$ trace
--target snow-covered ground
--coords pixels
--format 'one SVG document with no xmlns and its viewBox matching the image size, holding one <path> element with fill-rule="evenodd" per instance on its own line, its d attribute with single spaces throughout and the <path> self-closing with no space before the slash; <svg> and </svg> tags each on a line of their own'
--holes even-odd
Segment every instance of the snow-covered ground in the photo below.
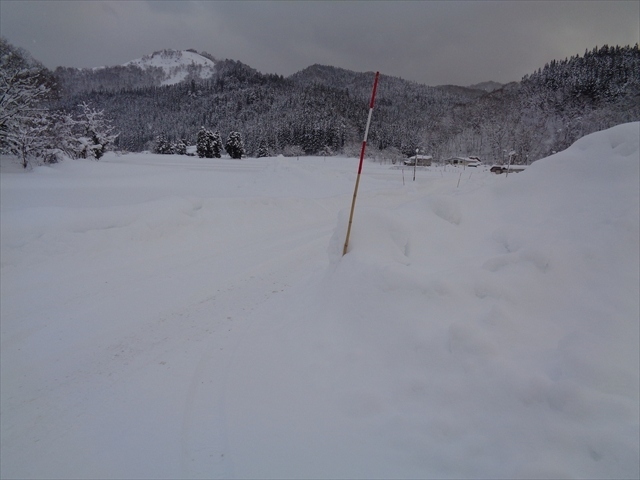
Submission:
<svg viewBox="0 0 640 480">
<path fill-rule="evenodd" d="M 585 137 L 569 149 L 534 164 L 522 174 L 495 175 L 481 169 L 435 168 L 404 172 L 369 162 L 364 166 L 348 255 L 341 257 L 358 159 L 330 158 L 205 159 L 144 154 L 108 155 L 100 162 L 71 161 L 26 172 L 1 164 L 1 478 L 639 478 L 639 124 L 634 122 Z"/>
</svg>

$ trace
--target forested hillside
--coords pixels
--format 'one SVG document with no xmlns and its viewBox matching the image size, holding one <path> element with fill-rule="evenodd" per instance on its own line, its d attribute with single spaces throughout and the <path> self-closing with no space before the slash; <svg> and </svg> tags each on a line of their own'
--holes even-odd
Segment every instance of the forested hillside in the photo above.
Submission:
<svg viewBox="0 0 640 480">
<path fill-rule="evenodd" d="M 360 73 L 329 66 L 313 65 L 288 77 L 262 73 L 235 60 L 216 61 L 210 54 L 202 53 L 203 57 L 215 62 L 215 74 L 202 79 L 193 65 L 182 82 L 162 86 L 167 77 L 161 68 L 153 66 L 142 68 L 139 64 L 95 69 L 57 68 L 54 74 L 58 82 L 59 99 L 50 106 L 73 114 L 85 103 L 105 113 L 119 133 L 114 148 L 131 151 L 153 150 L 159 137 L 170 143 L 182 142 L 193 145 L 202 126 L 226 139 L 231 132 L 240 132 L 247 156 L 283 154 L 287 155 L 357 153 L 363 135 L 374 72 Z M 457 86 L 428 86 L 382 74 L 369 136 L 369 155 L 376 158 L 397 159 L 415 154 L 416 148 L 440 161 L 455 155 L 476 155 L 486 163 L 502 162 L 509 152 L 515 152 L 515 163 L 528 163 L 565 148 L 583 135 L 626 122 L 640 120 L 640 51 L 637 46 L 597 48 L 563 61 L 553 61 L 517 82 L 504 85 L 488 82 L 469 88 Z"/>
</svg>

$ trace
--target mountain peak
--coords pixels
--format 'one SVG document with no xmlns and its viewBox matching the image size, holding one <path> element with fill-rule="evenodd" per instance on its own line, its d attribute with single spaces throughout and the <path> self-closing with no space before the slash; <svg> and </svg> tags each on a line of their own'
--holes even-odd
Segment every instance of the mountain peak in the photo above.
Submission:
<svg viewBox="0 0 640 480">
<path fill-rule="evenodd" d="M 170 85 L 178 83 L 184 80 L 191 74 L 203 79 L 211 78 L 216 71 L 215 62 L 206 56 L 200 54 L 194 50 L 177 50 L 165 49 L 146 55 L 141 58 L 130 61 L 121 66 L 136 66 L 143 69 L 152 68 L 160 68 L 166 73 L 161 85 Z"/>
</svg>

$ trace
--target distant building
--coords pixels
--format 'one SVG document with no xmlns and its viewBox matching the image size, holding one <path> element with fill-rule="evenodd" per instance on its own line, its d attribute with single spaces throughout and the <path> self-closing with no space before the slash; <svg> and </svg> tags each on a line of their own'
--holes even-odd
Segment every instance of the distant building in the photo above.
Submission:
<svg viewBox="0 0 640 480">
<path fill-rule="evenodd" d="M 446 164 L 457 165 L 467 166 L 474 167 L 480 166 L 482 163 L 479 158 L 475 156 L 463 157 L 458 156 L 454 156 L 447 159 L 445 161 Z"/>
<path fill-rule="evenodd" d="M 415 155 L 409 158 L 404 161 L 404 165 L 411 166 L 431 166 L 433 157 L 430 155 Z M 415 163 L 417 158 L 417 164 Z"/>
</svg>

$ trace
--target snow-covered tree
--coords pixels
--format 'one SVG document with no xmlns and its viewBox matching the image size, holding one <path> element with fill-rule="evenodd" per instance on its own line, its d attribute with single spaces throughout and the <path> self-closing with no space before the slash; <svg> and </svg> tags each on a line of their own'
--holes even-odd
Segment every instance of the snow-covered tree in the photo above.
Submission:
<svg viewBox="0 0 640 480">
<path fill-rule="evenodd" d="M 43 157 L 49 144 L 45 136 L 50 122 L 43 116 L 35 117 L 28 121 L 17 123 L 12 130 L 10 140 L 10 152 L 18 156 L 24 169 L 28 167 L 31 159 Z"/>
<path fill-rule="evenodd" d="M 153 149 L 153 153 L 160 154 L 173 154 L 173 148 L 171 144 L 167 140 L 165 134 L 161 134 L 156 137 L 156 141 Z"/>
<path fill-rule="evenodd" d="M 65 157 L 76 158 L 78 147 L 78 137 L 74 133 L 77 122 L 69 113 L 62 111 L 49 112 L 48 118 L 48 128 L 42 133 L 47 140 L 48 144 L 42 156 L 45 163 L 56 163 Z"/>
<path fill-rule="evenodd" d="M 298 145 L 287 145 L 283 150 L 283 152 L 284 156 L 289 157 L 296 157 L 303 156 L 305 153 L 303 149 Z M 353 155 L 357 157 L 357 153 Z"/>
<path fill-rule="evenodd" d="M 186 155 L 187 153 L 187 146 L 185 141 L 181 139 L 171 145 L 172 152 L 175 154 L 180 155 Z"/>
<path fill-rule="evenodd" d="M 152 68 L 144 70 L 132 66 L 98 70 L 58 69 L 55 74 L 63 95 L 56 107 L 70 111 L 83 101 L 105 111 L 122 133 L 117 140 L 119 146 L 134 151 L 152 148 L 157 132 L 171 132 L 168 141 L 188 137 L 193 144 L 200 125 L 222 132 L 241 131 L 247 154 L 258 155 L 261 139 L 266 139 L 270 155 L 303 149 L 303 154 L 318 154 L 329 148 L 334 152 L 359 154 L 371 85 L 372 76 L 332 67 L 315 65 L 288 78 L 275 75 L 264 75 L 237 61 L 216 62 L 216 76 L 203 82 L 198 79 L 158 88 L 164 75 L 160 68 L 157 78 Z M 432 87 L 387 76 L 382 76 L 368 138 L 369 147 L 384 151 L 391 147 L 412 156 L 417 148 L 430 152 L 436 161 L 456 155 L 477 155 L 487 163 L 501 160 L 505 148 L 514 148 L 518 153 L 517 159 L 534 160 L 566 147 L 580 136 L 618 124 L 640 119 L 640 52 L 636 47 L 604 47 L 564 61 L 555 61 L 517 82 L 505 85 L 489 94 L 478 89 L 448 86 Z M 219 152 L 224 153 L 223 140 Z"/>
<path fill-rule="evenodd" d="M 218 132 L 212 132 L 202 127 L 201 128 L 197 136 L 197 155 L 201 158 L 220 158 L 222 150 L 222 141 Z"/>
<path fill-rule="evenodd" d="M 225 145 L 225 149 L 232 159 L 240 159 L 245 152 L 244 146 L 240 132 L 231 132 L 228 137 Z"/>
<path fill-rule="evenodd" d="M 206 158 L 214 158 L 216 157 L 214 149 L 215 136 L 213 132 L 209 130 L 208 129 L 206 133 L 207 149 L 207 153 Z"/>
<path fill-rule="evenodd" d="M 103 110 L 96 110 L 92 108 L 84 101 L 80 106 L 82 110 L 78 123 L 80 130 L 80 135 L 79 139 L 80 147 L 78 157 L 83 158 L 93 158 L 99 160 L 118 136 L 118 134 L 111 134 L 114 128 L 105 117 Z"/>
<path fill-rule="evenodd" d="M 32 59 L 28 53 L 11 45 L 0 37 L 0 151 L 18 155 L 25 169 L 33 158 L 48 163 L 57 161 L 64 156 L 99 159 L 117 136 L 111 133 L 113 128 L 105 118 L 103 112 L 90 108 L 86 102 L 82 102 L 80 116 L 76 119 L 62 110 L 53 110 L 49 107 L 56 91 L 51 74 L 43 65 Z"/>
<path fill-rule="evenodd" d="M 0 145 L 10 148 L 18 131 L 46 112 L 45 108 L 41 106 L 41 101 L 49 92 L 47 87 L 38 83 L 38 74 L 33 75 L 26 71 L 12 72 L 0 67 Z"/>
<path fill-rule="evenodd" d="M 221 137 L 218 130 L 211 135 L 211 149 L 213 158 L 221 158 L 222 151 L 223 147 Z"/>
<path fill-rule="evenodd" d="M 197 135 L 196 152 L 199 158 L 212 158 L 212 154 L 211 149 L 209 131 L 202 126 Z"/>
<path fill-rule="evenodd" d="M 43 105 L 43 101 L 50 95 L 51 89 L 42 73 L 45 69 L 7 43 L 4 39 L 0 39 L 0 151 L 14 154 L 19 156 L 23 166 L 27 168 L 30 158 L 41 156 L 50 143 L 45 134 L 48 127 L 48 109 Z"/>
<path fill-rule="evenodd" d="M 269 150 L 268 143 L 264 138 L 262 139 L 261 139 L 258 146 L 257 155 L 258 158 L 268 157 L 270 155 Z"/>
</svg>

